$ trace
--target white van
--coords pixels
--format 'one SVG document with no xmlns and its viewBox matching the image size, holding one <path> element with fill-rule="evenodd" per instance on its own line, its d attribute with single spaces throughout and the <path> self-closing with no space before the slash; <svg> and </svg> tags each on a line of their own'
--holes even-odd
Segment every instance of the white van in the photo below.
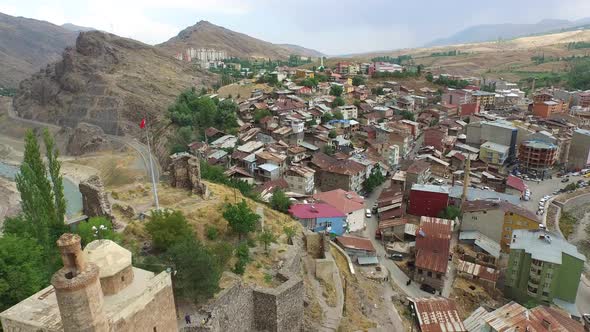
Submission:
<svg viewBox="0 0 590 332">
<path fill-rule="evenodd" d="M 367 218 L 371 218 L 372 217 L 372 213 L 370 209 L 366 209 L 365 215 Z"/>
</svg>

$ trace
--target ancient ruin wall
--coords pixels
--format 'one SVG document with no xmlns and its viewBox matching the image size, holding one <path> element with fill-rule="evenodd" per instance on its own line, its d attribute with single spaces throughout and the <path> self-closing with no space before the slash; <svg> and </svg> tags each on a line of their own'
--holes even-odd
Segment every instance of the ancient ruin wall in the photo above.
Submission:
<svg viewBox="0 0 590 332">
<path fill-rule="evenodd" d="M 83 213 L 89 217 L 95 217 L 99 216 L 106 217 L 112 221 L 113 217 L 110 203 L 107 196 L 104 186 L 101 180 L 98 176 L 94 175 L 79 183 L 79 190 L 82 196 L 83 206 Z"/>
</svg>

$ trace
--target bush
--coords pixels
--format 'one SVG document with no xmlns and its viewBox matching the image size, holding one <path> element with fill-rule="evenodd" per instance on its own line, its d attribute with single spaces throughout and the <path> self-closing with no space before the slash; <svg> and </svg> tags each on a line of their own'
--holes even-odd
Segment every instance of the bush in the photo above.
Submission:
<svg viewBox="0 0 590 332">
<path fill-rule="evenodd" d="M 93 217 L 88 220 L 88 222 L 83 222 L 78 225 L 75 233 L 81 237 L 82 242 L 82 246 L 84 246 L 96 239 L 107 239 L 115 241 L 119 241 L 119 235 L 113 231 L 112 227 L 112 223 L 104 217 Z"/>
<path fill-rule="evenodd" d="M 176 244 L 188 238 L 194 238 L 193 230 L 187 222 L 183 214 L 179 211 L 160 210 L 160 211 L 153 210 L 151 218 L 145 225 L 147 231 L 150 235 L 155 249 L 164 251 Z"/>
<path fill-rule="evenodd" d="M 206 236 L 209 240 L 213 240 L 212 241 L 217 239 L 219 235 L 219 230 L 216 228 L 212 226 L 207 226 L 206 232 Z"/>
<path fill-rule="evenodd" d="M 240 275 L 244 273 L 246 265 L 250 262 L 249 250 L 249 246 L 245 243 L 241 243 L 236 249 L 236 253 L 237 261 L 234 266 L 233 271 L 235 273 Z"/>
<path fill-rule="evenodd" d="M 287 213 L 292 203 L 288 197 L 285 194 L 283 190 L 278 189 L 274 191 L 272 196 L 270 200 L 271 207 L 276 210 L 285 213 Z"/>
</svg>

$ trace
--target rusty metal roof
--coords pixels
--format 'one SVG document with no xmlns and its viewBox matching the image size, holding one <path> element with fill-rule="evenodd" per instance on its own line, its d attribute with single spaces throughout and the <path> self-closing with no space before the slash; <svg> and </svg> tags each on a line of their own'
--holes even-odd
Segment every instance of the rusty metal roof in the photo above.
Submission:
<svg viewBox="0 0 590 332">
<path fill-rule="evenodd" d="M 416 267 L 445 274 L 446 273 L 450 248 L 451 232 L 451 221 L 446 219 L 434 218 L 422 216 L 420 226 L 416 233 Z"/>
<path fill-rule="evenodd" d="M 489 313 L 482 318 L 492 329 L 499 332 L 514 331 L 549 332 L 547 331 L 558 332 L 581 332 L 584 330 L 582 325 L 578 322 L 570 318 L 568 314 L 558 309 L 544 306 L 538 306 L 530 310 L 515 302 L 511 302 L 494 311 Z"/>
<path fill-rule="evenodd" d="M 456 332 L 467 331 L 459 316 L 455 302 L 450 299 L 439 297 L 435 297 L 431 298 L 409 298 L 409 300 L 412 304 L 415 312 L 422 332 Z"/>
</svg>

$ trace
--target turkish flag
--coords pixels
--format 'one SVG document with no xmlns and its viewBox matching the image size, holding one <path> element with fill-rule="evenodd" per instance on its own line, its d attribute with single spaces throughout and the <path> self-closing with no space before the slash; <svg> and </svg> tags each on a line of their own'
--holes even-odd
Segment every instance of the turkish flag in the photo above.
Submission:
<svg viewBox="0 0 590 332">
<path fill-rule="evenodd" d="M 145 128 L 146 123 L 146 119 L 144 117 L 141 121 L 140 125 L 139 125 L 141 129 Z"/>
</svg>

